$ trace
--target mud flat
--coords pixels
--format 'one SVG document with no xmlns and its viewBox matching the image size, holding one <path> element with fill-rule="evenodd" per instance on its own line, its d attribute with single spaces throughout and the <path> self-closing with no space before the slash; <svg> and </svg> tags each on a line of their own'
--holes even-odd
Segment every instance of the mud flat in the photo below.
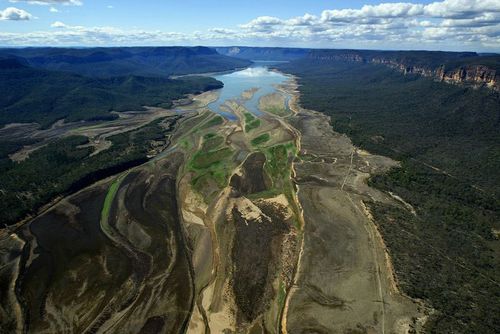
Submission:
<svg viewBox="0 0 500 334">
<path fill-rule="evenodd" d="M 84 333 L 109 332 L 119 333 L 130 332 L 137 333 L 182 332 L 191 308 L 192 292 L 192 279 L 189 260 L 178 213 L 176 194 L 176 173 L 182 161 L 182 154 L 176 153 L 163 160 L 139 167 L 116 178 L 101 182 L 65 199 L 43 214 L 19 228 L 15 234 L 1 235 L 2 254 L 9 254 L 8 270 L 3 269 L 0 276 L 3 281 L 16 286 L 15 293 L 4 300 L 2 308 L 10 311 L 3 314 L 8 317 L 2 319 L 2 328 L 14 332 L 51 333 L 73 332 Z"/>
<path fill-rule="evenodd" d="M 113 121 L 76 122 L 66 123 L 62 120 L 55 123 L 48 129 L 40 129 L 40 126 L 36 124 L 14 124 L 0 129 L 0 139 L 11 140 L 28 139 L 37 142 L 33 144 L 24 146 L 22 149 L 10 155 L 10 159 L 17 162 L 25 160 L 31 153 L 55 140 L 72 135 L 81 135 L 89 138 L 89 142 L 88 146 L 94 147 L 93 156 L 111 147 L 111 142 L 106 138 L 122 133 L 134 130 L 146 125 L 160 118 L 171 117 L 178 115 L 176 110 L 153 107 L 146 107 L 145 110 L 137 111 L 131 111 L 116 113 L 119 117 Z M 189 109 L 197 108 L 203 105 L 206 100 L 210 101 L 218 94 L 215 92 L 208 92 L 194 98 L 194 103 L 189 104 Z M 184 106 L 179 110 L 189 111 L 188 106 Z"/>
<path fill-rule="evenodd" d="M 183 221 L 191 245 L 193 269 L 195 273 L 195 305 L 189 324 L 188 333 L 281 333 L 281 316 L 286 292 L 290 289 L 298 256 L 298 216 L 292 183 L 290 178 L 292 162 L 296 154 L 294 133 L 273 115 L 256 118 L 244 107 L 244 102 L 235 99 L 226 102 L 224 107 L 235 116 L 235 120 L 214 124 L 212 115 L 205 118 L 194 130 L 178 141 L 185 143 L 182 148 L 188 158 L 180 179 L 179 196 L 182 205 Z M 247 126 L 252 121 L 252 127 Z"/>
<path fill-rule="evenodd" d="M 327 116 L 313 111 L 303 110 L 294 103 L 292 107 L 296 114 L 289 121 L 301 132 L 301 152 L 295 164 L 295 181 L 298 186 L 298 195 L 305 222 L 303 244 L 294 287 L 288 297 L 286 315 L 286 333 L 407 333 L 416 326 L 415 321 L 420 316 L 420 303 L 402 295 L 395 284 L 391 265 L 382 240 L 363 201 L 378 201 L 395 204 L 390 197 L 367 186 L 366 181 L 370 174 L 382 172 L 398 163 L 387 158 L 373 155 L 356 149 L 348 138 L 333 131 Z"/>
<path fill-rule="evenodd" d="M 206 107 L 217 98 L 217 94 L 207 93 L 192 98 L 192 103 L 178 107 L 186 112 L 170 137 L 170 146 L 144 164 L 99 182 L 59 202 L 35 218 L 10 230 L 0 231 L 0 299 L 1 324 L 8 332 L 149 333 L 409 333 L 420 316 L 419 303 L 400 294 L 385 247 L 364 202 L 375 201 L 401 206 L 405 203 L 368 187 L 366 181 L 370 174 L 384 172 L 397 162 L 356 149 L 348 138 L 333 132 L 327 116 L 299 108 L 295 83 L 291 80 L 277 91 L 261 98 L 260 109 L 275 108 L 257 115 L 250 113 L 240 95 L 226 101 L 223 106 L 234 118 L 226 119 Z M 78 129 L 89 136 L 100 137 L 136 125 L 131 121 L 116 127 Z M 122 115 L 132 120 L 138 115 Z"/>
<path fill-rule="evenodd" d="M 272 93 L 274 94 L 269 94 L 261 97 L 259 101 L 259 108 L 264 111 L 280 116 L 286 116 L 289 112 L 286 105 L 286 98 L 284 94 L 280 93 Z"/>
</svg>

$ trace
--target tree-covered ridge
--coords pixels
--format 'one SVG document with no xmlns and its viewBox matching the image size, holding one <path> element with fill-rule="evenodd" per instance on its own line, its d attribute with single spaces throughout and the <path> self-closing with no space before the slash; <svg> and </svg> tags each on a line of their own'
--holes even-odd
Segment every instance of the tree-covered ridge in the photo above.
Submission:
<svg viewBox="0 0 500 334">
<path fill-rule="evenodd" d="M 0 119 L 0 125 L 16 122 L 34 122 L 47 126 L 60 119 L 64 119 L 68 121 L 89 120 L 107 120 L 117 118 L 116 114 L 111 114 L 110 111 L 142 110 L 144 106 L 158 106 L 167 108 L 171 106 L 173 101 L 186 95 L 223 87 L 221 82 L 208 77 L 187 77 L 183 79 L 172 79 L 156 77 L 125 76 L 109 78 L 90 78 L 70 73 L 58 72 L 32 68 L 18 59 L 7 58 L 0 61 Z"/>
<path fill-rule="evenodd" d="M 114 47 L 112 48 L 44 48 L 0 49 L 0 57 L 16 57 L 23 58 L 29 64 L 34 67 L 51 70 L 71 72 L 86 76 L 97 77 L 109 77 L 135 75 L 140 76 L 167 77 L 171 75 L 193 74 L 231 70 L 248 66 L 250 61 L 222 55 L 218 53 L 213 49 L 205 47 Z"/>
</svg>

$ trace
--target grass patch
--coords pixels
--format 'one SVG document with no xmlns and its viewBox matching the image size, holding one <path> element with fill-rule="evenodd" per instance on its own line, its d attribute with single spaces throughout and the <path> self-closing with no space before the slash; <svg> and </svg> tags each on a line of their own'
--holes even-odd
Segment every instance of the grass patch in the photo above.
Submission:
<svg viewBox="0 0 500 334">
<path fill-rule="evenodd" d="M 179 144 L 181 148 L 183 148 L 185 150 L 189 150 L 193 147 L 192 143 L 193 142 L 187 139 L 182 139 Z"/>
<path fill-rule="evenodd" d="M 285 108 L 279 107 L 273 106 L 275 107 L 269 107 L 264 110 L 267 112 L 276 115 L 280 116 L 284 116 L 288 114 L 287 110 Z"/>
<path fill-rule="evenodd" d="M 204 135 L 203 138 L 205 140 L 211 139 L 212 138 L 216 136 L 216 134 L 214 133 L 208 133 Z"/>
<path fill-rule="evenodd" d="M 245 128 L 245 132 L 249 132 L 254 129 L 258 128 L 260 126 L 261 122 L 259 119 L 256 119 L 250 122 L 251 123 L 246 123 Z"/>
<path fill-rule="evenodd" d="M 202 138 L 204 139 L 202 147 L 202 151 L 206 152 L 213 151 L 220 147 L 224 142 L 224 138 L 221 136 L 216 135 L 212 133 L 208 133 Z"/>
<path fill-rule="evenodd" d="M 259 127 L 261 123 L 261 121 L 252 114 L 248 112 L 246 112 L 244 113 L 245 121 L 245 132 L 248 132 Z"/>
<path fill-rule="evenodd" d="M 254 146 L 257 146 L 262 144 L 270 140 L 270 136 L 268 133 L 264 133 L 255 138 L 251 140 L 251 144 Z"/>
<path fill-rule="evenodd" d="M 225 186 L 229 177 L 230 171 L 231 171 L 228 164 L 218 164 L 213 168 L 206 171 L 200 174 L 193 178 L 191 183 L 194 189 L 202 193 L 210 188 L 210 185 L 213 181 L 218 188 L 221 188 Z"/>
<path fill-rule="evenodd" d="M 245 112 L 244 115 L 246 124 L 247 123 L 249 123 L 255 120 L 256 119 L 254 115 L 248 112 Z"/>
<path fill-rule="evenodd" d="M 214 126 L 221 125 L 223 122 L 224 121 L 222 116 L 218 115 L 216 115 L 212 118 L 206 123 L 202 126 L 202 129 L 206 129 Z"/>
<path fill-rule="evenodd" d="M 264 167 L 271 178 L 273 183 L 273 188 L 277 190 L 279 193 L 283 193 L 286 197 L 291 205 L 293 212 L 298 216 L 300 211 L 295 201 L 294 195 L 295 191 L 294 187 L 291 181 L 292 162 L 297 153 L 296 147 L 295 147 L 293 142 L 288 142 L 288 143 L 276 145 L 269 148 L 264 151 L 266 155 L 266 163 Z M 295 226 L 300 229 L 299 221 L 295 221 Z"/>
<path fill-rule="evenodd" d="M 225 147 L 214 151 L 206 151 L 200 150 L 194 155 L 190 163 L 190 169 L 196 173 L 191 182 L 191 184 L 195 190 L 203 194 L 206 200 L 210 200 L 212 195 L 218 190 L 226 186 L 232 169 L 232 166 L 230 158 L 234 152 L 230 148 Z M 216 139 L 218 138 L 223 139 L 222 137 L 213 137 Z"/>
<path fill-rule="evenodd" d="M 111 207 L 112 203 L 119 188 L 119 186 L 121 182 L 121 177 L 120 177 L 113 181 L 113 182 L 109 188 L 108 192 L 105 198 L 103 206 L 101 213 L 101 222 L 105 224 L 108 220 Z"/>
<path fill-rule="evenodd" d="M 280 281 L 279 286 L 278 294 L 277 299 L 277 303 L 279 307 L 279 312 L 277 318 L 277 322 L 281 318 L 283 310 L 285 305 L 286 297 L 286 289 L 285 285 L 283 281 Z"/>
<path fill-rule="evenodd" d="M 229 176 L 231 172 L 231 158 L 234 152 L 228 147 L 224 147 L 224 137 L 210 131 L 203 136 L 203 143 L 201 149 L 194 154 L 191 159 L 188 166 L 191 171 L 196 173 L 190 183 L 194 189 L 204 195 L 206 200 L 210 200 L 210 197 L 219 189 L 223 187 L 227 184 Z"/>
<path fill-rule="evenodd" d="M 205 151 L 199 151 L 194 155 L 190 165 L 194 169 L 206 169 L 211 167 L 219 163 L 223 160 L 229 158 L 233 153 L 230 148 L 225 147 L 215 151 L 203 152 Z"/>
<path fill-rule="evenodd" d="M 284 143 L 279 145 L 273 146 L 266 150 L 266 158 L 267 158 L 265 166 L 269 174 L 273 179 L 277 179 L 284 180 L 290 176 L 290 165 L 288 157 L 288 148 Z"/>
</svg>

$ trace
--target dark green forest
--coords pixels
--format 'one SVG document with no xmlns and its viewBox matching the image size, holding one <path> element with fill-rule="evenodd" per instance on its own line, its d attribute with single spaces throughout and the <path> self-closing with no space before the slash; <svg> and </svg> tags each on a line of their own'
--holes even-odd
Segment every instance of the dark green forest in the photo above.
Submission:
<svg viewBox="0 0 500 334">
<path fill-rule="evenodd" d="M 48 70 L 69 72 L 91 77 L 107 78 L 112 77 L 133 75 L 138 76 L 167 77 L 173 75 L 204 73 L 230 70 L 245 67 L 252 63 L 248 60 L 240 59 L 219 54 L 213 48 L 200 47 L 123 47 L 101 48 L 28 48 L 0 49 L 0 57 L 18 57 L 26 61 L 30 66 Z"/>
<path fill-rule="evenodd" d="M 369 203 L 388 247 L 402 288 L 410 296 L 423 299 L 436 310 L 425 326 L 428 333 L 494 333 L 500 326 L 500 287 L 498 231 L 500 227 L 500 119 L 500 99 L 498 93 L 488 89 L 475 89 L 441 83 L 418 76 L 407 76 L 381 65 L 326 60 L 302 59 L 278 66 L 281 70 L 299 76 L 302 107 L 322 112 L 330 116 L 334 130 L 347 134 L 357 146 L 401 161 L 401 166 L 385 174 L 371 177 L 370 184 L 384 191 L 390 191 L 402 197 L 415 208 L 416 216 L 403 208 Z"/>
<path fill-rule="evenodd" d="M 187 94 L 191 94 L 222 87 L 222 83 L 212 78 L 206 77 L 187 77 L 183 79 L 176 79 L 130 76 L 126 76 L 102 79 L 98 78 L 89 78 L 74 74 L 32 68 L 18 59 L 7 58 L 0 61 L 0 126 L 15 122 L 37 122 L 45 128 L 61 118 L 70 121 L 85 120 L 89 121 L 102 120 L 110 120 L 118 117 L 114 114 L 109 111 L 118 111 L 141 110 L 146 106 L 171 107 L 174 100 L 182 98 Z"/>
</svg>

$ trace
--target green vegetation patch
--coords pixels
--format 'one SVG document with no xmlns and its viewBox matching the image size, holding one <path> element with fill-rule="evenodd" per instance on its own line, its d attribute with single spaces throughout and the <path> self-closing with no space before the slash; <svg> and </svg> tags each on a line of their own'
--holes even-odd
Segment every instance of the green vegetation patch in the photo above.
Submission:
<svg viewBox="0 0 500 334">
<path fill-rule="evenodd" d="M 260 119 L 255 119 L 249 123 L 246 123 L 245 127 L 245 131 L 248 132 L 249 132 L 254 129 L 258 128 L 261 124 L 261 123 Z"/>
<path fill-rule="evenodd" d="M 281 144 L 268 148 L 265 152 L 267 160 L 265 166 L 270 176 L 274 179 L 280 179 L 284 180 L 289 179 L 291 171 L 291 165 L 292 161 L 291 157 L 296 154 L 296 149 L 293 143 L 292 142 L 284 144 Z"/>
<path fill-rule="evenodd" d="M 287 108 L 272 106 L 274 107 L 269 107 L 265 109 L 268 112 L 278 116 L 284 116 L 288 114 L 288 111 L 285 109 Z"/>
<path fill-rule="evenodd" d="M 224 138 L 221 136 L 217 135 L 213 133 L 209 133 L 203 136 L 203 138 L 202 151 L 207 152 L 212 151 L 220 147 L 224 142 Z"/>
<path fill-rule="evenodd" d="M 255 138 L 251 140 L 251 144 L 254 146 L 257 146 L 267 142 L 270 140 L 270 136 L 268 133 L 264 133 Z"/>
<path fill-rule="evenodd" d="M 219 164 L 224 160 L 231 156 L 233 152 L 230 148 L 226 147 L 213 151 L 203 151 L 201 150 L 196 153 L 193 157 L 190 164 L 193 169 L 206 169 L 215 166 Z"/>
<path fill-rule="evenodd" d="M 300 211 L 294 199 L 295 188 L 291 181 L 291 176 L 293 159 L 297 154 L 297 150 L 293 142 L 288 142 L 288 143 L 276 145 L 268 148 L 264 150 L 267 159 L 264 167 L 267 173 L 272 178 L 273 187 L 270 191 L 260 194 L 265 197 L 271 195 L 276 191 L 277 194 L 282 193 L 286 196 L 297 218 Z M 294 221 L 296 227 L 300 230 L 300 225 L 298 220 Z"/>
<path fill-rule="evenodd" d="M 221 125 L 223 122 L 224 121 L 222 116 L 218 115 L 216 115 L 212 118 L 202 126 L 202 129 L 206 129 L 214 126 Z"/>
<path fill-rule="evenodd" d="M 232 169 L 231 158 L 234 152 L 228 147 L 220 147 L 224 142 L 224 138 L 221 136 L 214 133 L 209 133 L 203 136 L 204 141 L 201 149 L 195 153 L 189 163 L 189 169 L 196 173 L 191 182 L 194 188 L 194 189 L 208 196 L 209 197 L 214 191 L 223 187 L 227 184 Z"/>
<path fill-rule="evenodd" d="M 104 201 L 102 210 L 101 215 L 101 222 L 103 223 L 107 223 L 112 204 L 116 194 L 119 188 L 121 180 L 120 178 L 115 179 L 109 188 Z"/>
<path fill-rule="evenodd" d="M 248 112 L 246 112 L 244 113 L 245 121 L 245 132 L 249 132 L 254 129 L 258 128 L 261 124 L 261 121 L 252 114 Z"/>
<path fill-rule="evenodd" d="M 249 123 L 255 120 L 256 118 L 252 113 L 246 112 L 244 114 L 246 124 L 247 123 Z"/>
</svg>

